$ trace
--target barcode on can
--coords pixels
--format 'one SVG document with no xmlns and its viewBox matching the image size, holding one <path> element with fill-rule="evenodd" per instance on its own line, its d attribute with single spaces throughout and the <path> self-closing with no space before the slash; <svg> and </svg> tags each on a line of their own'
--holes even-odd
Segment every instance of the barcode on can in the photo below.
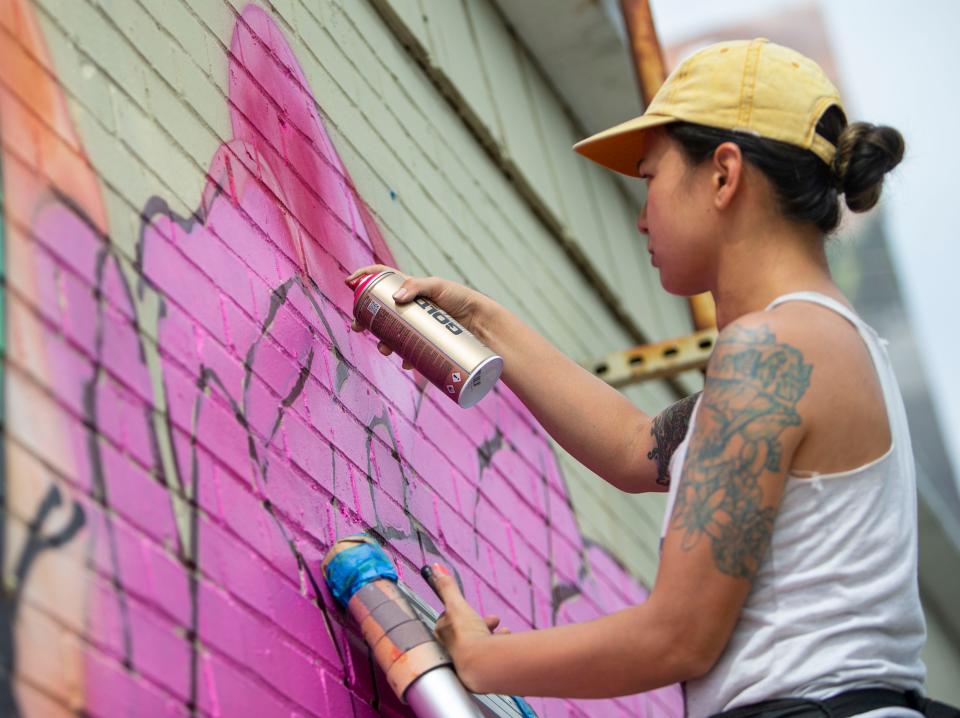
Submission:
<svg viewBox="0 0 960 718">
<path fill-rule="evenodd" d="M 368 305 L 368 310 L 370 311 L 371 317 L 375 316 L 381 308 L 381 304 L 376 301 L 371 300 Z"/>
</svg>

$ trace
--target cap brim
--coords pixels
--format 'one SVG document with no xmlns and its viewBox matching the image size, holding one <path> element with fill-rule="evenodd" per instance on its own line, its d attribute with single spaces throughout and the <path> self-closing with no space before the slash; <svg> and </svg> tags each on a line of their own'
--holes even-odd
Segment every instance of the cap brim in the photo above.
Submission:
<svg viewBox="0 0 960 718">
<path fill-rule="evenodd" d="M 644 157 L 647 130 L 676 121 L 676 118 L 663 115 L 642 115 L 603 131 L 576 143 L 572 149 L 587 158 L 607 168 L 629 176 L 638 177 L 637 164 Z"/>
</svg>

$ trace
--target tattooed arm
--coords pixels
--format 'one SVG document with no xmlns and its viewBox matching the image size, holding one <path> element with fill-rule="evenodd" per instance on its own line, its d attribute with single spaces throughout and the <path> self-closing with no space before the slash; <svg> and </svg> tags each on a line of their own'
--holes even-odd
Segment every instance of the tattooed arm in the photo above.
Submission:
<svg viewBox="0 0 960 718">
<path fill-rule="evenodd" d="M 769 546 L 775 518 L 794 453 L 809 428 L 799 407 L 809 387 L 813 367 L 798 347 L 783 336 L 793 334 L 768 315 L 752 315 L 738 321 L 723 330 L 709 365 L 706 384 L 663 547 L 655 591 L 656 605 L 675 618 L 690 622 L 688 638 L 706 668 L 713 665 L 729 639 L 756 573 Z"/>
<path fill-rule="evenodd" d="M 665 491 L 669 489 L 671 477 L 669 467 L 673 454 L 686 435 L 693 410 L 701 393 L 697 392 L 669 406 L 650 422 L 649 436 L 641 436 L 645 441 L 644 448 L 649 447 L 645 452 L 646 458 L 652 462 L 655 468 L 654 486 L 647 482 L 638 489 L 648 491 Z"/>
<path fill-rule="evenodd" d="M 723 330 L 712 358 L 683 470 L 677 499 L 665 538 L 659 571 L 650 598 L 644 603 L 589 622 L 500 636 L 478 631 L 476 637 L 446 638 L 461 678 L 475 691 L 517 694 L 594 698 L 636 693 L 705 674 L 724 649 L 770 541 L 775 516 L 793 455 L 808 429 L 803 400 L 810 383 L 812 366 L 798 347 L 797 337 L 810 328 L 782 327 L 780 317 L 762 314 L 745 316 Z"/>
</svg>

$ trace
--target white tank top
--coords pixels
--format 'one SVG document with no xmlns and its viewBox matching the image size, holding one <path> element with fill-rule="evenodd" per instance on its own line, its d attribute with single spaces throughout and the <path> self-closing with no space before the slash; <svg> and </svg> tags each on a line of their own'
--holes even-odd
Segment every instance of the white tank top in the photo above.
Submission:
<svg viewBox="0 0 960 718">
<path fill-rule="evenodd" d="M 687 715 L 695 718 L 769 699 L 785 697 L 824 698 L 852 688 L 884 687 L 902 690 L 921 689 L 926 676 L 921 654 L 926 635 L 917 582 L 917 531 L 915 469 L 905 410 L 893 369 L 882 341 L 873 329 L 839 302 L 816 292 L 798 292 L 778 297 L 766 309 L 787 301 L 808 301 L 827 307 L 849 320 L 857 329 L 868 348 L 881 385 L 892 436 L 892 447 L 882 456 L 858 468 L 844 472 L 800 477 L 789 473 L 768 551 L 761 563 L 735 629 L 720 659 L 706 675 L 686 683 Z M 698 400 L 686 435 L 670 461 L 671 483 L 663 531 L 667 530 L 699 404 Z M 921 716 L 917 711 L 899 708 L 869 712 L 871 716 Z"/>
</svg>

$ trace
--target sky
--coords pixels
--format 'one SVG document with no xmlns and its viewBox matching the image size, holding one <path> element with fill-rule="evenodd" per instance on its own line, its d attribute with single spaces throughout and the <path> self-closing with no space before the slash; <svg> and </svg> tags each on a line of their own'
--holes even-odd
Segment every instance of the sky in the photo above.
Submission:
<svg viewBox="0 0 960 718">
<path fill-rule="evenodd" d="M 955 174 L 960 167 L 960 2 L 953 0 L 799 0 L 650 0 L 661 45 L 667 47 L 716 28 L 793 9 L 815 7 L 820 10 L 839 71 L 843 99 L 851 120 L 890 125 L 900 130 L 908 144 L 904 162 L 886 181 L 881 201 L 894 262 L 955 477 L 960 481 L 960 376 L 956 367 L 960 356 L 960 300 L 960 199 Z"/>
</svg>

